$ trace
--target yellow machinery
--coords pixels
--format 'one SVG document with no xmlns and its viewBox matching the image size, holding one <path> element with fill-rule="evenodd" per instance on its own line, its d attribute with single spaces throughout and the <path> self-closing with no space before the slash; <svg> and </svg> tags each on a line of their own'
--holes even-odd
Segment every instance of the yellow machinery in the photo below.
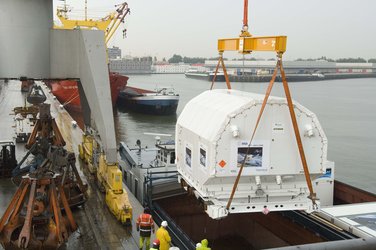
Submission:
<svg viewBox="0 0 376 250">
<path fill-rule="evenodd" d="M 244 0 L 244 12 L 243 25 L 240 36 L 235 38 L 218 39 L 218 44 L 219 58 L 212 84 L 211 89 L 213 87 L 220 64 L 222 66 L 226 81 L 227 87 L 231 90 L 231 85 L 228 79 L 227 71 L 226 70 L 223 59 L 223 51 L 237 51 L 242 54 L 249 54 L 253 51 L 264 51 L 277 52 L 278 58 L 282 58 L 282 54 L 286 51 L 287 36 L 276 36 L 254 37 L 249 33 L 248 28 L 248 0 Z"/>
<path fill-rule="evenodd" d="M 95 29 L 104 31 L 105 35 L 105 40 L 106 46 L 109 41 L 121 23 L 123 23 L 126 15 L 130 13 L 130 9 L 128 8 L 128 4 L 125 2 L 114 7 L 118 7 L 115 12 L 113 12 L 101 19 L 95 20 L 91 19 L 87 19 L 87 15 L 85 13 L 85 20 L 75 20 L 67 18 L 67 13 L 69 11 L 65 3 L 63 8 L 57 8 L 57 15 L 59 19 L 63 26 L 54 25 L 54 29 L 70 29 L 68 30 L 77 29 Z M 85 11 L 87 8 L 85 4 Z"/>
<path fill-rule="evenodd" d="M 94 166 L 94 161 L 97 157 L 94 157 L 94 148 L 96 152 L 97 150 L 98 152 L 98 143 L 94 140 L 92 136 L 83 135 L 82 140 L 82 144 L 78 146 L 80 159 L 84 161 L 86 163 L 89 170 L 91 174 L 96 174 L 97 170 L 95 164 Z"/>
<path fill-rule="evenodd" d="M 119 170 L 118 163 L 112 164 L 107 164 L 103 151 L 99 142 L 92 134 L 86 133 L 82 139 L 82 144 L 78 146 L 80 159 L 86 163 L 91 174 L 96 175 L 101 191 L 106 192 L 106 203 L 110 210 L 121 223 L 130 225 L 132 217 L 132 208 L 128 198 L 127 192 L 123 189 L 122 178 L 122 172 Z M 68 10 L 65 3 L 63 8 L 57 8 L 57 15 L 63 26 L 55 26 L 54 29 L 95 29 L 104 31 L 105 35 L 105 41 L 106 45 L 113 35 L 121 23 L 123 23 L 125 17 L 130 11 L 126 2 L 116 6 L 116 11 L 99 20 L 88 19 L 85 12 L 85 20 L 76 20 L 68 19 L 67 14 Z M 85 4 L 85 10 L 87 9 Z"/>
<path fill-rule="evenodd" d="M 98 181 L 102 187 L 106 190 L 106 203 L 112 212 L 116 217 L 120 221 L 124 224 L 130 225 L 132 217 L 132 208 L 129 201 L 127 192 L 123 188 L 122 177 L 122 173 L 119 169 L 118 163 L 111 165 L 107 164 L 105 160 L 105 155 L 102 153 L 99 158 L 99 168 L 97 174 Z"/>
<path fill-rule="evenodd" d="M 96 175 L 100 190 L 106 193 L 105 201 L 110 210 L 120 222 L 127 225 L 131 225 L 132 215 L 132 207 L 129 201 L 127 191 L 123 188 L 122 177 L 122 173 L 119 169 L 118 163 L 113 164 L 109 164 L 106 162 L 105 155 L 101 149 L 100 145 L 94 137 L 94 136 L 87 134 L 83 135 L 82 144 L 78 146 L 80 159 L 86 163 L 91 173 Z"/>
</svg>

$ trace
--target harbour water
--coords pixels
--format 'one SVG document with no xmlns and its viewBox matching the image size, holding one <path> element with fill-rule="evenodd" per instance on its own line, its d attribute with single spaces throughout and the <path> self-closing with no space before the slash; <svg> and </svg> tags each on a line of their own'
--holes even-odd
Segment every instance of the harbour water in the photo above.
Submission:
<svg viewBox="0 0 376 250">
<path fill-rule="evenodd" d="M 294 82 L 289 84 L 293 99 L 302 104 L 316 114 L 328 138 L 329 143 L 328 150 L 328 159 L 335 162 L 336 168 L 336 179 L 363 189 L 376 193 L 376 140 L 376 134 L 374 130 L 376 126 L 376 97 L 376 78 L 371 78 L 359 79 L 336 80 L 312 82 Z M 146 132 L 171 134 L 173 139 L 176 120 L 187 102 L 195 96 L 210 88 L 211 82 L 187 78 L 182 74 L 154 74 L 152 75 L 131 75 L 127 85 L 141 88 L 152 89 L 159 87 L 174 87 L 176 92 L 180 94 L 180 100 L 176 116 L 156 116 L 128 113 L 118 108 L 115 112 L 115 124 L 117 132 L 117 140 L 125 141 L 131 146 L 136 144 L 136 140 L 140 139 L 143 145 L 153 146 L 155 136 L 145 135 Z M 264 94 L 269 83 L 238 83 L 232 83 L 233 89 Z M 275 83 L 272 94 L 276 96 L 284 96 L 283 88 L 281 83 Z M 225 83 L 215 83 L 215 88 L 226 88 Z M 166 137 L 161 139 L 170 139 Z"/>
</svg>

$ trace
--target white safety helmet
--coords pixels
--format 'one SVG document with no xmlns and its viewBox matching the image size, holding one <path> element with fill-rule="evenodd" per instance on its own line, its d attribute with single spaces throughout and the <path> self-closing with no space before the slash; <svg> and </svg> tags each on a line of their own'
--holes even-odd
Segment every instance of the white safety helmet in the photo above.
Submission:
<svg viewBox="0 0 376 250">
<path fill-rule="evenodd" d="M 163 227 L 167 227 L 168 225 L 167 221 L 162 221 L 161 226 Z"/>
</svg>

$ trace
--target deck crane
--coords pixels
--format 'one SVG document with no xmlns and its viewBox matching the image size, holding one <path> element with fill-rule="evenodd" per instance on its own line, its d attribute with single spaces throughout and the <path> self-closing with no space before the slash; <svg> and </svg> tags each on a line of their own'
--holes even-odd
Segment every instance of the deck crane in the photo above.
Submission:
<svg viewBox="0 0 376 250">
<path fill-rule="evenodd" d="M 105 42 L 107 46 L 109 41 L 110 40 L 122 22 L 124 24 L 124 20 L 127 15 L 131 13 L 127 3 L 126 2 L 114 6 L 118 8 L 114 11 L 103 18 L 96 20 L 88 19 L 86 14 L 87 6 L 85 1 L 85 20 L 74 20 L 68 18 L 67 13 L 71 11 L 67 6 L 64 1 L 63 7 L 57 8 L 57 15 L 59 19 L 63 26 L 54 25 L 54 29 L 75 29 L 79 28 L 84 29 L 95 29 L 104 31 L 105 35 Z"/>
<path fill-rule="evenodd" d="M 231 85 L 227 74 L 223 59 L 223 55 L 224 51 L 237 51 L 242 54 L 249 54 L 253 51 L 268 51 L 277 53 L 277 63 L 273 74 L 266 92 L 258 118 L 248 145 L 248 150 L 249 150 L 267 102 L 273 87 L 273 86 L 279 69 L 281 75 L 290 115 L 301 160 L 306 180 L 310 195 L 307 197 L 312 200 L 313 207 L 317 208 L 316 199 L 316 193 L 314 193 L 310 176 L 309 170 L 302 143 L 290 92 L 283 67 L 282 62 L 282 56 L 286 49 L 287 36 L 275 36 L 253 37 L 248 31 L 248 0 L 244 0 L 243 26 L 239 37 L 235 38 L 218 39 L 218 45 L 219 57 L 211 87 L 211 90 L 213 88 L 216 76 L 218 72 L 219 66 L 221 63 L 225 77 L 228 89 L 231 89 Z M 239 170 L 237 177 L 233 186 L 231 194 L 225 210 L 229 211 L 235 193 L 247 158 L 245 157 Z"/>
<path fill-rule="evenodd" d="M 129 201 L 127 193 L 123 187 L 122 182 L 122 173 L 119 169 L 118 162 L 112 163 L 108 163 L 99 138 L 97 132 L 90 128 L 86 128 L 85 134 L 83 136 L 82 143 L 78 148 L 80 159 L 86 163 L 91 173 L 95 175 L 99 184 L 101 191 L 106 192 L 106 203 L 110 210 L 121 223 L 129 225 L 131 223 L 132 215 L 132 207 Z M 70 11 L 65 3 L 63 8 L 57 8 L 57 15 L 63 26 L 55 26 L 54 29 L 95 29 L 104 31 L 105 41 L 106 46 L 109 41 L 125 18 L 130 12 L 128 5 L 126 2 L 116 5 L 117 9 L 105 17 L 98 20 L 88 19 L 86 1 L 85 2 L 85 20 L 73 20 L 68 18 L 66 14 Z"/>
</svg>

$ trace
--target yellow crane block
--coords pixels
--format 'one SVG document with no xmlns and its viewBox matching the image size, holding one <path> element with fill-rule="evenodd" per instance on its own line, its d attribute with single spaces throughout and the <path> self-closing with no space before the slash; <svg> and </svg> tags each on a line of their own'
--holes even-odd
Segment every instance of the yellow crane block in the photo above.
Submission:
<svg viewBox="0 0 376 250">
<path fill-rule="evenodd" d="M 100 148 L 100 145 L 92 135 L 88 134 L 83 136 L 82 143 L 78 146 L 80 159 L 86 163 L 91 174 L 96 174 L 97 180 L 99 184 L 101 191 L 106 193 L 105 199 L 106 203 L 110 210 L 121 223 L 127 225 L 131 225 L 132 215 L 133 210 L 126 191 L 123 187 L 122 178 L 122 173 L 119 169 L 118 163 L 113 164 L 109 164 L 106 162 L 105 155 Z"/>
<path fill-rule="evenodd" d="M 122 178 L 122 173 L 119 169 L 118 164 L 107 164 L 105 159 L 105 155 L 102 153 L 99 158 L 99 163 L 97 175 L 98 180 L 102 187 L 106 192 L 106 198 L 105 196 L 106 203 L 110 210 L 115 216 L 122 224 L 131 225 L 132 215 L 132 207 L 129 201 L 127 192 L 123 189 Z"/>
<path fill-rule="evenodd" d="M 264 37 L 242 37 L 223 39 L 218 40 L 218 52 L 231 51 L 237 51 L 243 54 L 248 54 L 254 51 L 267 51 L 276 52 L 279 54 L 286 52 L 287 36 L 266 36 Z"/>
<path fill-rule="evenodd" d="M 106 203 L 110 210 L 116 218 L 120 222 L 125 225 L 131 225 L 132 217 L 132 213 L 133 213 L 131 204 L 130 203 L 128 196 L 124 189 L 122 193 L 120 194 L 116 194 L 110 189 L 109 188 L 106 192 Z"/>
<path fill-rule="evenodd" d="M 98 147 L 99 147 L 98 143 L 94 140 L 92 136 L 88 135 L 83 135 L 82 140 L 82 144 L 78 145 L 79 156 L 81 160 L 83 160 L 87 165 L 90 172 L 90 173 L 95 174 L 97 170 L 95 166 L 94 160 L 94 151 L 98 151 Z"/>
</svg>

